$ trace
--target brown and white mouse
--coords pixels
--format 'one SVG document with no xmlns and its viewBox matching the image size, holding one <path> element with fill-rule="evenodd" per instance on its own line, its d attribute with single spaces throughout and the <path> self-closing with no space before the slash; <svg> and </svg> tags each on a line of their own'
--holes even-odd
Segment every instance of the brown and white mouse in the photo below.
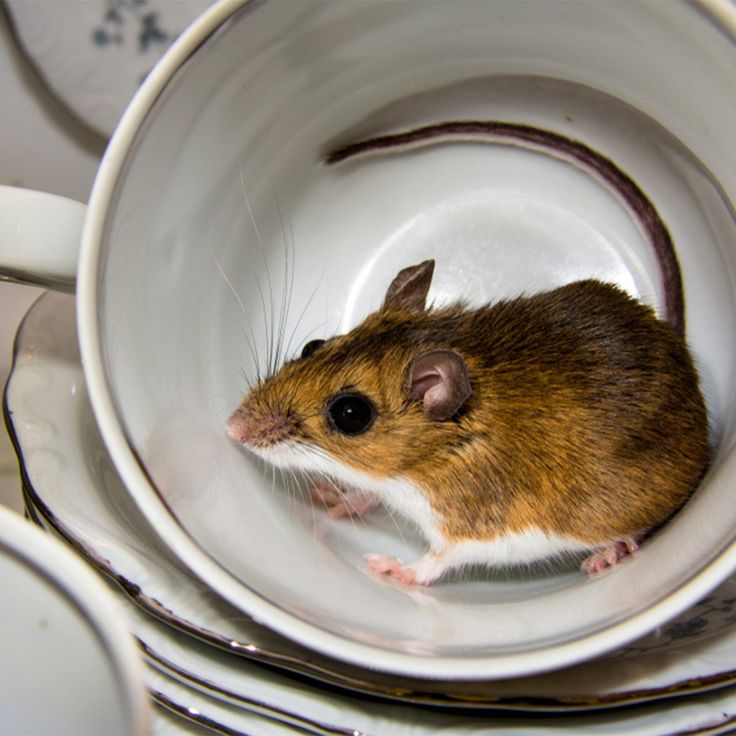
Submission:
<svg viewBox="0 0 736 736">
<path fill-rule="evenodd" d="M 428 551 L 411 565 L 380 554 L 366 556 L 368 570 L 404 585 L 432 583 L 448 571 L 473 564 L 492 565 L 522 564 L 570 553 L 588 554 L 582 568 L 596 574 L 634 551 L 645 534 L 665 521 L 688 499 L 709 464 L 707 416 L 697 374 L 684 339 L 679 272 L 666 228 L 647 211 L 642 225 L 652 233 L 668 286 L 667 322 L 614 285 L 588 280 L 472 309 L 462 304 L 440 308 L 426 307 L 435 262 L 429 260 L 401 271 L 389 286 L 382 306 L 346 335 L 306 343 L 301 355 L 252 388 L 227 422 L 227 432 L 236 441 L 275 466 L 301 469 L 320 476 L 311 495 L 335 517 L 364 513 L 379 502 L 415 523 L 428 542 Z M 639 200 L 628 179 L 624 184 L 640 212 L 648 207 Z"/>
<path fill-rule="evenodd" d="M 594 573 L 635 550 L 642 536 L 674 513 L 690 495 L 707 466 L 709 454 L 707 420 L 698 377 L 684 341 L 672 327 L 616 286 L 587 279 L 546 292 L 473 309 L 459 305 L 431 310 L 425 303 L 435 263 L 428 261 L 401 271 L 391 284 L 381 308 L 347 334 L 306 344 L 303 354 L 251 389 L 226 425 L 231 437 L 273 465 L 302 469 L 331 479 L 315 488 L 334 516 L 363 512 L 379 501 L 416 524 L 429 543 L 428 553 L 411 565 L 376 554 L 365 558 L 369 569 L 405 584 L 429 584 L 451 569 L 471 564 L 499 565 L 530 562 L 569 552 L 590 552 L 583 569 Z"/>
</svg>

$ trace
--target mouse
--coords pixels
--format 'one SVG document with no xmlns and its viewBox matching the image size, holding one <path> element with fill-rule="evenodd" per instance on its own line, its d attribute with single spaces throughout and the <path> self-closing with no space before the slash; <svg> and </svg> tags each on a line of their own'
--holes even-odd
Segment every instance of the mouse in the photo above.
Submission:
<svg viewBox="0 0 736 736">
<path fill-rule="evenodd" d="M 365 556 L 366 570 L 403 586 L 429 585 L 455 569 L 471 565 L 518 565 L 568 554 L 586 555 L 581 568 L 588 574 L 600 573 L 636 551 L 645 534 L 676 513 L 695 489 L 709 461 L 708 421 L 698 375 L 685 340 L 669 323 L 615 285 L 591 279 L 474 308 L 461 303 L 436 308 L 426 304 L 435 262 L 430 260 L 402 269 L 389 285 L 381 307 L 346 334 L 305 343 L 300 355 L 251 388 L 227 421 L 228 436 L 269 463 L 319 475 L 310 495 L 336 518 L 365 513 L 380 503 L 414 523 L 428 542 L 427 552 L 411 564 L 379 553 Z"/>
<path fill-rule="evenodd" d="M 553 558 L 582 559 L 581 570 L 589 576 L 599 575 L 636 553 L 645 537 L 666 522 L 689 498 L 708 467 L 710 456 L 707 412 L 696 368 L 686 341 L 682 279 L 672 238 L 657 209 L 630 175 L 587 144 L 553 131 L 511 121 L 448 121 L 348 144 L 329 150 L 323 159 L 329 167 L 366 155 L 397 153 L 426 146 L 471 141 L 516 146 L 551 155 L 585 171 L 619 199 L 650 244 L 661 274 L 662 316 L 615 285 L 591 278 L 544 291 L 471 308 L 462 302 L 438 308 L 426 303 L 436 263 L 431 259 L 402 269 L 388 285 L 382 305 L 347 334 L 305 343 L 300 355 L 249 389 L 225 425 L 230 438 L 273 466 L 303 470 L 315 477 L 309 496 L 335 519 L 364 515 L 379 504 L 414 523 L 428 544 L 424 555 L 410 563 L 379 553 L 365 555 L 365 571 L 402 587 L 432 584 L 453 571 L 476 565 L 497 567 L 532 564 Z"/>
</svg>

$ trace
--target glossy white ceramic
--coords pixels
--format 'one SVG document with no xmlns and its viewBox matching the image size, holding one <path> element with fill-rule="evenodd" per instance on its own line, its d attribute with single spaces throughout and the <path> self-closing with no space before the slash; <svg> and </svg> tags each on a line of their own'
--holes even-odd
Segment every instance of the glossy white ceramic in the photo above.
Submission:
<svg viewBox="0 0 736 736">
<path fill-rule="evenodd" d="M 736 184 L 731 124 L 736 108 L 732 6 L 726 2 L 514 3 L 248 3 L 224 0 L 185 33 L 151 74 L 121 121 L 100 170 L 85 225 L 78 279 L 79 329 L 87 383 L 102 435 L 127 489 L 165 544 L 214 590 L 262 622 L 314 649 L 374 669 L 419 676 L 481 678 L 528 674 L 577 662 L 631 640 L 687 608 L 729 575 L 736 563 L 732 495 L 736 311 L 733 200 Z M 422 541 L 384 517 L 362 524 L 335 524 L 226 440 L 221 427 L 255 368 L 248 341 L 261 361 L 295 352 L 307 336 L 344 330 L 377 304 L 390 276 L 400 267 L 432 255 L 439 263 L 433 298 L 480 300 L 593 275 L 615 281 L 659 308 L 658 274 L 645 243 L 610 194 L 583 174 L 550 157 L 498 147 L 454 146 L 326 168 L 321 157 L 330 146 L 369 134 L 465 116 L 508 119 L 546 127 L 584 140 L 625 169 L 651 197 L 673 233 L 685 280 L 688 332 L 709 400 L 716 456 L 707 481 L 686 509 L 629 564 L 594 581 L 572 573 L 454 579 L 413 595 L 377 583 L 361 571 L 361 555 L 376 549 L 409 558 L 419 555 Z"/>
<path fill-rule="evenodd" d="M 202 689 L 179 682 L 164 671 L 148 673 L 149 685 L 170 698 L 180 711 L 194 710 L 194 721 L 209 722 L 222 732 L 246 735 L 253 734 L 312 733 L 333 736 L 366 736 L 379 733 L 386 736 L 432 736 L 436 734 L 456 734 L 460 736 L 488 736 L 500 733 L 516 736 L 578 732 L 610 736 L 659 736 L 666 734 L 684 733 L 690 736 L 732 733 L 736 717 L 736 690 L 729 688 L 700 694 L 669 703 L 664 709 L 660 703 L 637 706 L 612 712 L 550 717 L 546 715 L 510 716 L 502 714 L 469 714 L 462 716 L 380 704 L 374 708 L 357 700 L 353 708 L 338 712 L 338 724 L 323 720 L 310 728 L 293 729 L 276 720 L 264 721 L 239 705 L 236 698 L 231 699 L 218 692 L 216 688 Z M 310 700 L 313 709 L 324 718 L 336 711 L 329 694 L 323 694 L 322 698 Z M 357 711 L 368 727 L 367 732 L 355 728 L 348 719 Z M 392 718 L 393 712 L 406 711 L 401 718 Z"/>
<path fill-rule="evenodd" d="M 191 719 L 180 714 L 178 709 L 165 709 L 161 707 L 155 712 L 153 720 L 151 732 L 152 736 L 211 736 L 213 730 L 202 724 L 198 724 Z"/>
<path fill-rule="evenodd" d="M 189 733 L 189 726 L 205 726 L 231 734 L 257 734 L 313 733 L 325 736 L 365 736 L 376 733 L 392 736 L 426 736 L 443 732 L 462 735 L 495 733 L 534 734 L 585 731 L 603 735 L 625 733 L 635 736 L 658 736 L 663 733 L 709 734 L 730 733 L 736 720 L 736 691 L 734 686 L 714 688 L 714 692 L 699 692 L 666 704 L 660 702 L 598 713 L 557 715 L 535 713 L 509 718 L 507 713 L 455 713 L 348 697 L 329 690 L 322 690 L 263 668 L 252 667 L 235 657 L 213 651 L 208 646 L 161 623 L 134 605 L 120 591 L 119 599 L 126 609 L 129 627 L 145 651 L 148 664 L 146 679 L 152 699 L 159 707 L 154 720 L 154 735 L 166 725 L 166 731 Z M 162 710 L 181 721 L 161 720 Z"/>
<path fill-rule="evenodd" d="M 0 708 L 3 732 L 9 733 L 48 734 L 143 734 L 148 732 L 148 703 L 140 654 L 128 632 L 122 609 L 99 578 L 63 544 L 50 538 L 14 512 L 0 507 L 0 577 L 4 590 L 0 627 L 2 666 L 0 670 Z"/>
<path fill-rule="evenodd" d="M 72 297 L 48 293 L 29 312 L 18 335 L 14 367 L 6 392 L 6 409 L 23 469 L 28 504 L 44 523 L 74 546 L 88 561 L 114 579 L 145 614 L 130 613 L 129 621 L 138 638 L 149 648 L 149 658 L 168 661 L 170 669 L 189 682 L 209 683 L 246 703 L 255 700 L 315 721 L 326 721 L 383 733 L 372 710 L 359 709 L 349 698 L 332 693 L 328 701 L 314 684 L 295 689 L 291 680 L 250 662 L 273 665 L 308 677 L 313 683 L 328 683 L 349 691 L 386 697 L 406 703 L 536 712 L 567 712 L 610 708 L 650 700 L 680 697 L 710 689 L 736 684 L 736 581 L 730 579 L 706 599 L 660 629 L 601 660 L 539 676 L 498 682 L 422 680 L 361 669 L 302 648 L 260 625 L 226 603 L 183 569 L 163 548 L 127 494 L 109 460 L 92 417 L 75 343 L 74 306 Z M 207 642 L 200 645 L 174 628 Z M 151 623 L 151 617 L 165 621 L 171 628 Z M 397 710 L 393 719 L 402 723 L 403 711 Z M 335 715 L 335 708 L 346 715 L 342 720 Z"/>
<path fill-rule="evenodd" d="M 640 705 L 608 712 L 558 715 L 531 713 L 509 717 L 508 713 L 454 713 L 346 697 L 268 673 L 241 676 L 237 662 L 227 663 L 205 660 L 204 667 L 187 676 L 176 666 L 151 658 L 152 671 L 148 675 L 149 686 L 176 702 L 196 709 L 198 715 L 241 733 L 254 733 L 254 719 L 260 735 L 274 728 L 277 734 L 288 725 L 305 732 L 333 736 L 431 736 L 438 733 L 472 736 L 502 733 L 523 736 L 558 733 L 588 733 L 603 736 L 659 736 L 666 733 L 708 734 L 729 732 L 736 722 L 736 687 L 725 688 L 709 693 L 694 694 L 677 700 Z M 152 632 L 149 618 L 131 610 L 131 628 L 146 642 L 161 650 L 177 651 L 176 643 L 164 632 Z M 185 645 L 183 661 L 191 664 L 197 661 L 195 652 L 188 653 Z"/>
<path fill-rule="evenodd" d="M 74 290 L 74 276 L 79 254 L 79 235 L 86 212 L 85 205 L 56 195 L 10 187 L 3 187 L 0 199 L 0 222 L 13 225 L 2 229 L 2 256 L 3 270 L 7 277 L 25 281 L 25 275 L 32 275 L 33 280 L 58 289 Z M 60 243 L 70 243 L 73 247 L 56 247 Z M 54 223 L 53 228 L 49 227 L 49 220 Z"/>
<path fill-rule="evenodd" d="M 233 736 L 248 736 L 255 734 L 266 736 L 292 736 L 299 732 L 277 719 L 267 719 L 249 711 L 233 709 L 201 692 L 188 688 L 175 679 L 152 667 L 146 669 L 146 680 L 153 699 L 159 706 L 178 716 L 183 721 L 189 721 L 194 727 L 194 733 L 199 733 L 199 726 L 203 726 L 211 732 Z M 188 733 L 187 727 L 181 727 L 182 733 Z"/>
</svg>

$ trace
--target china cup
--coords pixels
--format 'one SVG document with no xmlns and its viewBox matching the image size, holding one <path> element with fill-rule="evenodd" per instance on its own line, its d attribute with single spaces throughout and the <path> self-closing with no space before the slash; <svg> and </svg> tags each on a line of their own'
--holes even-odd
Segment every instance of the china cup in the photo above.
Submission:
<svg viewBox="0 0 736 736">
<path fill-rule="evenodd" d="M 0 236 L 6 275 L 71 284 L 77 237 L 82 232 L 76 279 L 79 333 L 84 369 L 97 422 L 125 486 L 166 545 L 213 590 L 263 623 L 319 651 L 374 669 L 425 677 L 498 678 L 548 670 L 600 654 L 656 627 L 702 597 L 735 569 L 736 232 L 732 204 L 736 197 L 736 10 L 727 2 L 421 2 L 247 2 L 222 0 L 196 21 L 153 70 L 127 110 L 107 150 L 87 209 L 14 189 L 0 192 Z M 697 363 L 709 409 L 714 455 L 709 473 L 687 506 L 626 563 L 593 580 L 566 566 L 472 571 L 411 591 L 383 584 L 362 570 L 363 553 L 381 551 L 412 559 L 422 552 L 423 541 L 399 518 L 379 512 L 359 520 L 335 521 L 312 505 L 299 479 L 261 465 L 227 437 L 224 424 L 250 381 L 298 353 L 306 340 L 344 332 L 377 306 L 397 270 L 432 256 L 437 272 L 430 296 L 437 304 L 460 297 L 476 303 L 594 276 L 617 283 L 658 310 L 663 299 L 656 257 L 615 196 L 585 173 L 552 156 L 496 145 L 461 143 L 326 165 L 325 153 L 353 141 L 451 120 L 500 120 L 540 128 L 583 142 L 626 172 L 652 201 L 672 235 L 684 282 L 687 338 Z"/>
</svg>

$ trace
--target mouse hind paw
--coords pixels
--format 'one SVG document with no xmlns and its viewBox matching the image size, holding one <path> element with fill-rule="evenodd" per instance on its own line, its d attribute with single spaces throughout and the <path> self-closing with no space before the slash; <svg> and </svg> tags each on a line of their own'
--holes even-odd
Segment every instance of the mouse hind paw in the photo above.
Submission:
<svg viewBox="0 0 736 736">
<path fill-rule="evenodd" d="M 639 549 L 639 539 L 633 536 L 621 539 L 604 546 L 592 554 L 581 563 L 581 570 L 590 576 L 599 574 L 606 570 L 615 566 L 623 559 L 632 555 Z"/>
<path fill-rule="evenodd" d="M 391 581 L 401 587 L 418 586 L 426 586 L 434 582 L 446 572 L 448 566 L 442 555 L 429 552 L 412 564 L 405 564 L 396 558 L 387 555 L 375 554 L 368 554 L 364 556 L 365 568 L 368 573 L 380 578 Z"/>
</svg>

